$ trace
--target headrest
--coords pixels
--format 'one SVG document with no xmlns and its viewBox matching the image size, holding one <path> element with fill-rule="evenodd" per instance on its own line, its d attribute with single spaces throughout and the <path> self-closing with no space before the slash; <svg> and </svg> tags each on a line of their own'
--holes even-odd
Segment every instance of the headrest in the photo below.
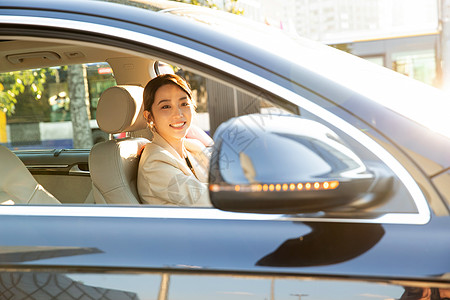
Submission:
<svg viewBox="0 0 450 300">
<path fill-rule="evenodd" d="M 99 128 L 103 131 L 111 134 L 123 132 L 130 132 L 144 129 L 148 126 L 143 116 L 143 88 L 139 86 L 130 86 L 120 85 L 118 86 L 110 87 L 102 93 L 98 103 L 96 117 Z"/>
</svg>

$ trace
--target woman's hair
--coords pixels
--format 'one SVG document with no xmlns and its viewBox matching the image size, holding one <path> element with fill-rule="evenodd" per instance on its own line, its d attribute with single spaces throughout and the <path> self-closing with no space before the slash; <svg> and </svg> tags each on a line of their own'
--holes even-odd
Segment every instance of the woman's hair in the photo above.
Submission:
<svg viewBox="0 0 450 300">
<path fill-rule="evenodd" d="M 144 89 L 143 97 L 144 105 L 144 110 L 149 111 L 151 115 L 153 115 L 151 109 L 155 99 L 155 95 L 158 89 L 163 86 L 169 84 L 173 84 L 177 86 L 183 90 L 187 94 L 189 99 L 195 107 L 192 97 L 192 92 L 190 87 L 186 80 L 179 76 L 174 74 L 165 74 L 157 76 L 148 82 Z"/>
</svg>

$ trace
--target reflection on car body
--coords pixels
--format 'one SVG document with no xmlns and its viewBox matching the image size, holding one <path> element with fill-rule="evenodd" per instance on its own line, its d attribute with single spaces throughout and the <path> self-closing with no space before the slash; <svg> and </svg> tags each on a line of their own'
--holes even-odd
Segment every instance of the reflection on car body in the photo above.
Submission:
<svg viewBox="0 0 450 300">
<path fill-rule="evenodd" d="M 375 224 L 364 224 L 357 227 L 350 224 L 335 224 L 331 229 L 319 223 L 310 223 L 306 225 L 311 228 L 311 232 L 303 236 L 293 238 L 285 241 L 276 249 L 271 253 L 259 260 L 255 265 L 284 267 L 295 266 L 315 266 L 335 264 L 354 258 L 368 251 L 377 244 L 384 234 L 384 230 L 382 226 Z"/>
</svg>

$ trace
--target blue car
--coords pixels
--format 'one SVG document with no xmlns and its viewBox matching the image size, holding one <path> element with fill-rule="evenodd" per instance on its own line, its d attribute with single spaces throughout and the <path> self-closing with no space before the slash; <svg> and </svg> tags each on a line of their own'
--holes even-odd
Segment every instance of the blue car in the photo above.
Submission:
<svg viewBox="0 0 450 300">
<path fill-rule="evenodd" d="M 346 53 L 231 14 L 175 2 L 155 0 L 113 4 L 120 1 L 0 1 L 0 299 L 278 299 L 450 299 L 450 101 L 441 91 Z M 155 206 L 142 203 L 135 187 L 141 148 L 152 140 L 142 115 L 142 91 L 147 82 L 156 75 L 174 72 L 190 81 L 197 103 L 196 125 L 213 137 L 208 184 L 210 207 Z M 168 193 L 177 192 L 177 184 L 167 183 Z"/>
</svg>

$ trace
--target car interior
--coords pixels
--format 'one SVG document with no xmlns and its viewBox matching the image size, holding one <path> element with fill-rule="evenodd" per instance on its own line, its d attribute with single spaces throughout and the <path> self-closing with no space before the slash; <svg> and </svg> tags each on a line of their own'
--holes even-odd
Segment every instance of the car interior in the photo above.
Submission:
<svg viewBox="0 0 450 300">
<path fill-rule="evenodd" d="M 0 71 L 3 93 L 9 93 L 7 79 L 21 72 L 33 72 L 37 70 L 62 70 L 70 65 L 81 64 L 92 66 L 100 63 L 102 68 L 95 69 L 99 76 L 101 69 L 112 69 L 109 87 L 96 82 L 98 97 L 95 110 L 96 121 L 91 117 L 103 134 L 108 134 L 109 138 L 105 142 L 96 143 L 92 149 L 75 149 L 68 147 L 38 145 L 36 149 L 28 145 L 24 138 L 14 141 L 15 134 L 30 135 L 30 124 L 28 120 L 33 118 L 26 116 L 28 121 L 12 122 L 20 107 L 16 104 L 16 111 L 9 113 L 3 129 L 7 134 L 0 142 L 2 146 L 2 161 L 12 154 L 7 151 L 7 147 L 19 158 L 28 171 L 39 185 L 37 189 L 64 204 L 123 204 L 130 205 L 141 204 L 136 189 L 136 176 L 140 150 L 151 138 L 151 133 L 142 116 L 142 91 L 147 82 L 168 67 L 173 71 L 180 71 L 180 67 L 162 63 L 159 58 L 115 47 L 77 41 L 19 37 L 21 38 L 0 41 Z M 215 96 L 214 110 L 202 121 L 205 126 L 198 125 L 211 135 L 220 123 L 237 115 L 260 112 L 262 107 L 269 108 L 274 106 L 261 98 L 237 90 L 237 94 L 241 99 L 239 106 L 235 101 L 234 105 L 222 100 L 229 98 L 230 93 L 236 95 L 236 89 L 219 81 L 210 80 L 205 82 L 219 91 Z M 207 97 L 204 80 L 199 74 L 185 72 L 181 74 L 190 81 L 199 106 L 204 105 L 198 99 Z M 62 134 L 64 122 L 44 122 L 34 121 L 39 135 L 55 136 Z M 49 200 L 20 200 L 7 198 L 3 204 L 37 203 L 41 204 L 53 203 Z M 48 101 L 63 88 L 67 95 L 67 85 L 59 83 L 59 90 L 50 88 L 46 95 L 49 100 L 43 98 L 42 101 Z M 54 124 L 51 133 L 44 133 L 43 126 Z M 7 182 L 2 182 L 3 193 L 8 193 Z M 201 86 L 196 86 L 195 80 L 202 82 Z M 89 81 L 89 88 L 91 92 L 93 84 Z M 33 114 L 42 113 L 34 109 Z M 4 169 L 4 173 L 11 172 Z"/>
<path fill-rule="evenodd" d="M 1 176 L 2 204 L 94 203 L 139 204 L 136 188 L 136 174 L 140 148 L 147 143 L 151 133 L 147 130 L 145 121 L 142 117 L 142 98 L 143 86 L 156 74 L 153 66 L 156 62 L 146 57 L 141 57 L 100 45 L 89 45 L 78 42 L 50 40 L 46 41 L 31 39 L 5 40 L 0 42 L 0 73 L 4 73 L 41 68 L 52 68 L 60 66 L 106 62 L 112 69 L 117 86 L 106 89 L 98 101 L 97 118 L 99 129 L 109 134 L 127 133 L 127 137 L 120 139 L 111 139 L 104 143 L 97 143 L 93 149 L 62 149 L 16 150 L 14 154 L 7 147 L 1 146 L 2 174 L 15 174 L 15 176 Z M 135 132 L 147 138 L 130 136 Z M 4 90 L 7 84 L 2 84 Z M 10 195 L 20 195 L 15 198 Z M 4 161 L 10 162 L 5 166 Z"/>
</svg>

